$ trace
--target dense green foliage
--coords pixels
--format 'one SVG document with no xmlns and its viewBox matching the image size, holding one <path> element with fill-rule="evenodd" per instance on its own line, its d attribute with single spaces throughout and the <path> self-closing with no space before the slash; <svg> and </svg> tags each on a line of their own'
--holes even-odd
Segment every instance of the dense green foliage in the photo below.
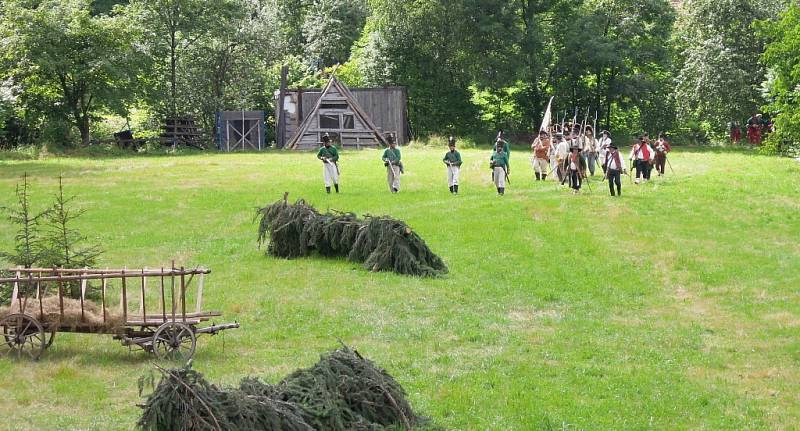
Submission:
<svg viewBox="0 0 800 431">
<path fill-rule="evenodd" d="M 770 94 L 773 99 L 769 109 L 777 113 L 775 120 L 777 129 L 775 134 L 770 137 L 766 147 L 767 151 L 772 151 L 800 156 L 800 5 L 794 3 L 782 15 L 779 21 L 773 23 L 769 22 L 762 23 L 763 32 L 767 39 L 771 42 L 763 56 L 764 63 L 769 67 L 772 79 L 770 87 Z"/>
<path fill-rule="evenodd" d="M 497 127 L 522 133 L 537 129 L 549 96 L 556 95 L 555 112 L 572 117 L 576 106 L 622 137 L 643 131 L 673 131 L 688 139 L 686 132 L 719 135 L 731 121 L 742 122 L 781 93 L 781 79 L 770 79 L 775 55 L 762 56 L 769 42 L 779 44 L 778 30 L 758 32 L 754 22 L 773 23 L 789 3 L 785 0 L 687 0 L 679 6 L 667 0 L 224 0 L 141 0 L 117 1 L 63 0 L 8 0 L 0 6 L 0 113 L 0 146 L 44 142 L 66 144 L 80 140 L 84 144 L 124 127 L 155 130 L 166 115 L 193 115 L 208 133 L 213 129 L 215 111 L 263 108 L 272 113 L 281 65 L 290 65 L 290 86 L 317 87 L 338 64 L 337 74 L 349 85 L 398 85 L 408 87 L 410 128 L 418 136 L 437 134 L 482 135 Z"/>
</svg>

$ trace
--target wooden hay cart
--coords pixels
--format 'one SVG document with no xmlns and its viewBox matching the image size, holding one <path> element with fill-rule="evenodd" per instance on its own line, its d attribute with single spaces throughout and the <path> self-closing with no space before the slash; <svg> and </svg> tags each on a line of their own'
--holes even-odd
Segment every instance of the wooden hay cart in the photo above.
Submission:
<svg viewBox="0 0 800 431">
<path fill-rule="evenodd" d="M 109 334 L 130 348 L 139 348 L 158 357 L 186 361 L 195 354 L 197 334 L 214 335 L 224 330 L 238 328 L 239 323 L 203 324 L 222 313 L 202 310 L 204 277 L 211 270 L 200 268 L 192 269 L 174 268 L 168 269 L 70 269 L 16 268 L 9 270 L 13 277 L 0 278 L 0 287 L 9 288 L 12 293 L 10 306 L 0 308 L 0 327 L 3 339 L 0 343 L 0 356 L 16 356 L 37 360 L 52 343 L 57 331 L 90 334 Z M 197 289 L 188 289 L 197 275 Z M 194 309 L 186 311 L 194 298 Z"/>
</svg>

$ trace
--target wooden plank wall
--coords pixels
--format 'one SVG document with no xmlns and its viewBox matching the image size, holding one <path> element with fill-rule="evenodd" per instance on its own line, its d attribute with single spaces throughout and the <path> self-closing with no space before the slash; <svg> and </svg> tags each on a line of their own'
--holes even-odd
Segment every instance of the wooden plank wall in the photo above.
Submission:
<svg viewBox="0 0 800 431">
<path fill-rule="evenodd" d="M 396 134 L 399 145 L 405 145 L 410 141 L 407 133 L 406 100 L 406 91 L 404 87 L 387 87 L 385 88 L 356 88 L 351 90 L 357 101 L 381 132 L 391 132 Z M 321 93 L 321 89 L 304 89 L 302 102 L 303 116 L 287 114 L 287 139 L 294 136 L 301 121 L 308 116 L 314 108 Z M 296 106 L 298 92 L 295 88 L 287 91 L 287 96 L 291 97 Z"/>
</svg>

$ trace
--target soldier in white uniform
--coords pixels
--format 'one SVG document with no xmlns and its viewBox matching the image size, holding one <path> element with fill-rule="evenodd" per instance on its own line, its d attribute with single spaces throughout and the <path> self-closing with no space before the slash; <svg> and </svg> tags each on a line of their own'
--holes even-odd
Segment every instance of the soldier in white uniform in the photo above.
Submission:
<svg viewBox="0 0 800 431">
<path fill-rule="evenodd" d="M 339 156 L 338 151 L 335 147 L 331 145 L 331 141 L 330 136 L 326 133 L 322 138 L 322 145 L 316 157 L 323 162 L 323 177 L 326 191 L 329 195 L 332 184 L 335 188 L 336 193 L 339 193 L 339 171 L 338 164 Z"/>
</svg>

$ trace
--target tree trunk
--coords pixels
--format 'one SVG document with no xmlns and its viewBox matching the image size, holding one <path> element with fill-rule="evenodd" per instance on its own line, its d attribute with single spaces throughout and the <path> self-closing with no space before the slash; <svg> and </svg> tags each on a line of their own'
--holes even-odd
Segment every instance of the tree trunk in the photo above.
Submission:
<svg viewBox="0 0 800 431">
<path fill-rule="evenodd" d="M 89 120 L 87 117 L 83 117 L 83 118 L 79 120 L 77 126 L 80 132 L 82 146 L 88 146 L 90 143 Z"/>
</svg>

